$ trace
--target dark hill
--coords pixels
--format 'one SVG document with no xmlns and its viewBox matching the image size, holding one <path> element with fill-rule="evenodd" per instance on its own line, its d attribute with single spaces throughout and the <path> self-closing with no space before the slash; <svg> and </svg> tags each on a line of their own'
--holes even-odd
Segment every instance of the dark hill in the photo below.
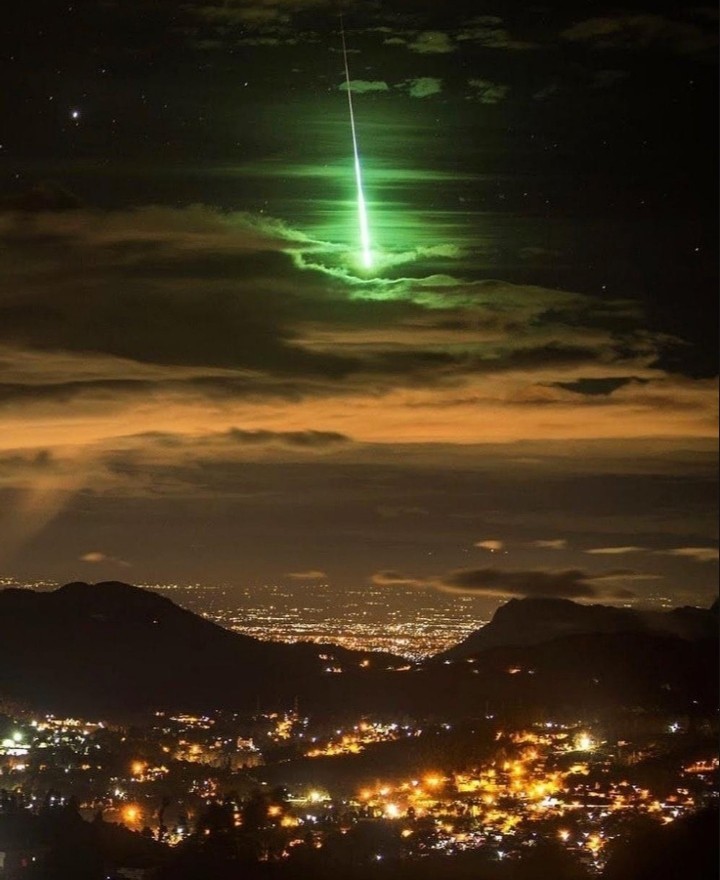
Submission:
<svg viewBox="0 0 720 880">
<path fill-rule="evenodd" d="M 618 609 L 548 600 L 515 600 L 500 608 L 490 624 L 465 643 L 466 652 L 456 662 L 432 660 L 407 670 L 407 661 L 373 653 L 369 670 L 359 665 L 368 655 L 331 646 L 266 642 L 231 632 L 147 590 L 112 582 L 96 584 L 73 583 L 49 593 L 14 588 L 0 591 L 0 698 L 63 714 L 121 718 L 135 712 L 160 709 L 210 710 L 215 709 L 287 709 L 297 696 L 304 710 L 316 714 L 406 713 L 425 718 L 482 717 L 489 707 L 502 713 L 607 709 L 629 707 L 663 711 L 714 711 L 717 705 L 717 615 L 698 609 L 683 609 L 661 616 L 673 626 L 655 629 Z M 702 635 L 710 619 L 711 638 L 680 638 L 674 631 Z M 472 639 L 486 643 L 476 650 L 467 649 Z M 328 666 L 343 668 L 342 675 L 325 672 Z M 593 625 L 595 632 L 575 631 Z M 387 671 L 402 666 L 405 672 Z"/>
<path fill-rule="evenodd" d="M 290 706 L 295 696 L 311 699 L 326 688 L 329 679 L 366 675 L 358 667 L 365 655 L 332 646 L 265 642 L 229 631 L 176 605 L 172 601 L 149 591 L 113 581 L 99 584 L 71 583 L 49 593 L 16 588 L 0 591 L 0 697 L 22 701 L 47 710 L 100 713 L 163 708 L 253 708 L 258 702 L 265 707 Z M 324 670 L 331 664 L 350 670 L 347 676 L 329 675 Z M 394 663 L 394 658 L 373 655 L 375 667 Z M 332 655 L 332 662 L 319 655 Z"/>
<path fill-rule="evenodd" d="M 483 695 L 494 709 L 510 710 L 521 706 L 541 717 L 543 713 L 600 713 L 621 709 L 639 709 L 646 712 L 715 713 L 718 705 L 718 638 L 687 640 L 665 633 L 627 632 L 571 634 L 538 644 L 489 648 L 466 660 L 431 665 L 427 675 L 435 677 L 434 691 L 440 694 L 461 686 L 463 679 L 473 681 L 471 693 Z"/>
<path fill-rule="evenodd" d="M 717 609 L 679 608 L 666 612 L 644 611 L 598 605 L 582 605 L 566 599 L 542 598 L 512 599 L 498 608 L 490 622 L 484 627 L 474 632 L 459 644 L 437 656 L 439 660 L 456 660 L 470 657 L 486 649 L 507 646 L 536 645 L 568 635 L 624 633 L 650 633 L 673 636 L 690 640 L 710 638 L 717 635 Z"/>
</svg>

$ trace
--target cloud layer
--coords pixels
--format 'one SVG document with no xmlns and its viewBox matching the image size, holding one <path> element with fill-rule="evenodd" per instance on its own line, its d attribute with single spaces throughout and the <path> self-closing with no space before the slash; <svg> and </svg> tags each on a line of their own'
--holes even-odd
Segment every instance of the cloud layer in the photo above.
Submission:
<svg viewBox="0 0 720 880">
<path fill-rule="evenodd" d="M 458 569 L 442 575 L 423 578 L 412 577 L 393 570 L 378 571 L 370 578 L 376 586 L 394 586 L 437 589 L 443 592 L 504 598 L 521 597 L 565 598 L 576 600 L 606 599 L 625 600 L 635 598 L 635 593 L 623 584 L 645 577 L 633 571 L 621 570 L 593 574 L 578 569 L 556 570 L 504 570 L 488 567 L 476 569 Z"/>
<path fill-rule="evenodd" d="M 716 382 L 670 374 L 654 365 L 664 340 L 643 330 L 633 306 L 560 291 L 493 281 L 468 282 L 450 274 L 422 275 L 423 254 L 412 255 L 414 276 L 395 273 L 361 278 L 352 269 L 352 255 L 328 243 L 316 241 L 272 219 L 197 206 L 180 209 L 152 207 L 111 213 L 85 210 L 0 215 L 0 237 L 6 247 L 0 265 L 7 282 L 0 296 L 0 405 L 7 410 L 1 448 L 63 449 L 77 458 L 124 437 L 150 432 L 194 439 L 223 435 L 247 449 L 334 450 L 339 444 L 428 443 L 470 444 L 540 439 L 712 438 L 715 432 Z M 608 382 L 606 393 L 583 393 L 591 383 Z"/>
</svg>

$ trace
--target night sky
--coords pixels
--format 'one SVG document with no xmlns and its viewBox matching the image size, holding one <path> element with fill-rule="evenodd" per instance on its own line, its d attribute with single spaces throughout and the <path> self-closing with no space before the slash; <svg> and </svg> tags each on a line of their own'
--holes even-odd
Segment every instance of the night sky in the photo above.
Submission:
<svg viewBox="0 0 720 880">
<path fill-rule="evenodd" d="M 535 4 L 382 0 L 345 3 L 344 23 L 374 262 L 370 271 L 360 265 L 355 180 L 337 3 L 307 0 L 77 0 L 14 5 L 3 27 L 0 114 L 0 575 L 31 579 L 266 583 L 327 581 L 337 589 L 371 583 L 486 594 L 490 605 L 513 595 L 554 595 L 591 601 L 709 603 L 717 592 L 717 16 L 714 8 L 647 0 L 624 6 L 592 2 Z"/>
</svg>

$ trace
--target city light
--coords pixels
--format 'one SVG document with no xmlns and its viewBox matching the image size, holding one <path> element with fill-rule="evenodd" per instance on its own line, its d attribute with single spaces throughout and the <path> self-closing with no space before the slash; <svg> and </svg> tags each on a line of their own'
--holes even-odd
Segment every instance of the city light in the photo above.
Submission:
<svg viewBox="0 0 720 880">
<path fill-rule="evenodd" d="M 595 748 L 596 744 L 592 738 L 586 733 L 581 733 L 576 739 L 576 748 L 581 751 L 589 751 Z"/>
<path fill-rule="evenodd" d="M 127 823 L 133 825 L 139 821 L 141 813 L 138 807 L 134 805 L 127 805 L 122 812 L 123 820 Z"/>
<path fill-rule="evenodd" d="M 305 763 L 308 783 L 287 789 L 282 802 L 274 800 L 269 787 L 263 786 L 265 826 L 283 837 L 283 854 L 302 846 L 322 849 L 332 833 L 349 834 L 357 822 L 392 823 L 409 859 L 435 852 L 448 855 L 486 847 L 500 860 L 514 860 L 537 842 L 538 823 L 546 823 L 568 854 L 596 875 L 603 870 L 611 846 L 637 818 L 665 827 L 695 812 L 714 796 L 719 764 L 716 754 L 694 752 L 683 760 L 668 756 L 674 774 L 672 786 L 659 791 L 633 783 L 633 762 L 656 755 L 659 738 L 666 737 L 667 756 L 677 755 L 677 740 L 664 721 L 645 737 L 632 739 L 632 716 L 622 738 L 610 743 L 587 724 L 542 720 L 527 726 L 483 720 L 485 744 L 475 760 L 465 758 L 462 770 L 438 771 L 438 764 L 415 767 L 415 773 L 390 773 L 358 788 L 353 796 L 313 779 L 313 760 Z M 258 713 L 211 713 L 203 715 L 158 713 L 146 728 L 133 727 L 132 746 L 142 754 L 164 754 L 163 763 L 128 757 L 126 774 L 117 777 L 103 771 L 105 747 L 111 755 L 130 747 L 127 728 L 110 729 L 96 721 L 42 717 L 30 718 L 21 742 L 11 731 L 0 748 L 0 770 L 16 788 L 28 784 L 28 809 L 32 809 L 32 787 L 43 774 L 43 764 L 29 776 L 28 763 L 57 752 L 63 756 L 64 772 L 83 777 L 87 799 L 80 805 L 88 819 L 100 810 L 137 833 L 143 828 L 173 847 L 195 832 L 207 838 L 215 832 L 200 823 L 204 812 L 215 803 L 229 810 L 233 828 L 244 834 L 242 801 L 228 801 L 236 768 L 247 760 L 258 761 L 278 747 L 305 754 L 305 741 L 314 741 L 317 753 L 354 762 L 357 744 L 366 749 L 421 745 L 426 749 L 442 749 L 437 731 L 450 736 L 458 725 L 442 722 L 429 725 L 426 719 L 351 717 L 333 719 L 332 725 L 294 711 Z M 162 780 L 163 790 L 175 787 L 175 798 L 189 806 L 181 813 L 173 803 L 162 808 L 155 782 Z M 59 807 L 67 802 L 67 794 L 51 795 L 49 804 Z"/>
</svg>

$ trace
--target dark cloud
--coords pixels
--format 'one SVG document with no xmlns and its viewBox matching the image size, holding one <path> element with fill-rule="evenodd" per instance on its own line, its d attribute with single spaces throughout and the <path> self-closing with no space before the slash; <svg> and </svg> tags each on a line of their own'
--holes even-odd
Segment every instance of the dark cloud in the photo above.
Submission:
<svg viewBox="0 0 720 880">
<path fill-rule="evenodd" d="M 417 506 L 409 506 L 381 505 L 376 508 L 378 513 L 382 518 L 393 519 L 400 517 L 425 517 L 429 515 L 429 511 L 426 508 Z"/>
<path fill-rule="evenodd" d="M 483 104 L 490 105 L 498 104 L 505 100 L 510 92 L 510 86 L 505 84 L 498 83 L 483 79 L 473 78 L 467 81 L 471 91 L 471 97 Z"/>
<path fill-rule="evenodd" d="M 645 579 L 645 575 L 633 571 L 621 570 L 596 574 L 577 569 L 553 570 L 504 570 L 487 567 L 478 569 L 458 569 L 443 575 L 418 578 L 392 570 L 376 572 L 371 579 L 373 583 L 380 586 L 406 586 L 424 589 L 431 588 L 446 592 L 494 597 L 540 597 L 578 599 L 582 600 L 603 598 L 632 599 L 636 594 L 626 587 L 613 585 L 619 582 Z"/>
<path fill-rule="evenodd" d="M 591 44 L 599 49 L 630 49 L 634 50 L 655 49 L 684 55 L 707 52 L 717 45 L 717 36 L 714 30 L 693 22 L 674 20 L 657 14 L 645 13 L 619 13 L 615 15 L 590 18 L 576 23 L 563 31 L 560 36 L 567 41 Z"/>
<path fill-rule="evenodd" d="M 83 204 L 79 197 L 61 184 L 53 181 L 43 181 L 34 185 L 27 191 L 12 195 L 7 195 L 0 197 L 0 212 L 15 212 L 22 215 L 46 212 L 75 210 L 81 208 Z"/>
<path fill-rule="evenodd" d="M 450 34 L 442 31 L 423 31 L 415 35 L 413 39 L 409 40 L 406 44 L 406 48 L 413 52 L 426 55 L 433 54 L 445 54 L 454 52 L 457 48 Z"/>
<path fill-rule="evenodd" d="M 492 568 L 458 570 L 441 577 L 437 582 L 438 588 L 460 592 L 481 593 L 486 595 L 531 597 L 538 596 L 576 599 L 581 598 L 596 598 L 599 594 L 596 588 L 592 586 L 592 576 L 585 572 L 575 569 L 555 571 L 504 571 Z"/>
<path fill-rule="evenodd" d="M 363 283 L 337 270 L 298 265 L 293 254 L 312 252 L 323 246 L 270 219 L 224 213 L 199 206 L 175 210 L 162 208 L 106 213 L 77 210 L 64 214 L 39 213 L 28 224 L 12 214 L 0 215 L 0 235 L 9 246 L 2 264 L 11 283 L 0 297 L 0 340 L 31 347 L 53 362 L 59 350 L 115 359 L 82 378 L 79 362 L 62 371 L 47 369 L 48 381 L 12 382 L 10 370 L 0 374 L 4 398 L 71 400 L 80 396 L 151 394 L 161 389 L 177 393 L 241 396 L 266 393 L 290 396 L 321 393 L 319 383 L 342 384 L 349 394 L 363 376 L 386 385 L 435 386 L 482 374 L 559 370 L 561 375 L 577 366 L 604 363 L 611 376 L 613 361 L 639 359 L 634 366 L 640 374 L 654 342 L 646 335 L 623 334 L 620 350 L 609 331 L 599 330 L 615 307 L 607 301 L 597 315 L 591 300 L 573 294 L 490 282 L 465 283 L 447 276 L 369 280 Z M 547 390 L 515 397 L 518 404 L 552 402 Z M 619 302 L 616 322 L 630 322 Z M 175 369 L 147 372 L 153 364 Z"/>
<path fill-rule="evenodd" d="M 514 38 L 504 26 L 501 18 L 490 15 L 484 15 L 472 19 L 463 26 L 454 37 L 459 42 L 465 42 L 492 49 L 521 50 L 536 48 L 536 43 Z"/>
<path fill-rule="evenodd" d="M 279 251 L 283 232 L 266 224 L 262 231 L 241 219 L 239 224 L 208 209 L 171 211 L 157 209 L 155 213 L 144 211 L 102 216 L 75 211 L 70 220 L 41 217 L 30 226 L 5 215 L 1 236 L 14 247 L 15 259 L 27 259 L 24 266 L 15 262 L 8 267 L 16 285 L 0 298 L 0 338 L 14 342 L 20 339 L 38 348 L 104 352 L 116 357 L 167 364 L 196 364 L 271 369 L 294 374 L 342 374 L 352 362 L 329 353 L 316 354 L 293 345 L 289 322 L 296 302 L 292 294 L 256 276 L 269 273 L 276 280 L 294 275 L 291 260 Z M 229 257 L 228 251 L 242 262 L 243 285 L 227 277 L 215 278 L 214 268 Z M 292 239 L 284 238 L 284 245 L 292 246 Z"/>
<path fill-rule="evenodd" d="M 593 580 L 598 583 L 638 582 L 647 581 L 655 581 L 662 580 L 664 576 L 656 573 L 643 572 L 632 569 L 614 569 L 593 575 Z"/>
<path fill-rule="evenodd" d="M 394 570 L 383 570 L 375 573 L 370 577 L 373 584 L 379 586 L 424 587 L 428 586 L 427 582 L 404 574 Z"/>
<path fill-rule="evenodd" d="M 532 96 L 534 100 L 540 101 L 544 101 L 550 98 L 553 98 L 562 92 L 562 88 L 559 82 L 555 81 L 556 82 L 551 82 L 534 92 Z"/>
<path fill-rule="evenodd" d="M 325 0 L 261 0 L 223 0 L 223 2 L 202 2 L 189 4 L 188 8 L 195 16 L 210 23 L 224 25 L 240 25 L 253 28 L 261 28 L 278 25 L 287 25 L 295 15 L 318 9 L 326 9 L 331 5 Z"/>
<path fill-rule="evenodd" d="M 39 385 L 16 383 L 0 383 L 0 407 L 4 405 L 13 406 L 23 403 L 43 402 L 58 404 L 69 403 L 82 396 L 108 400 L 118 401 L 126 394 L 135 394 L 171 390 L 168 384 L 131 379 L 100 379 L 96 380 L 82 380 Z"/>
<path fill-rule="evenodd" d="M 0 479 L 9 478 L 16 481 L 54 473 L 59 468 L 59 463 L 50 450 L 40 449 L 36 451 L 18 452 L 0 455 Z"/>
<path fill-rule="evenodd" d="M 243 445 L 252 446 L 272 444 L 276 444 L 294 449 L 324 449 L 349 442 L 349 438 L 336 432 L 309 431 L 283 432 L 259 431 L 245 431 L 238 429 L 231 429 L 226 436 L 232 441 Z"/>
<path fill-rule="evenodd" d="M 484 15 L 467 18 L 462 9 L 447 9 L 446 20 L 451 27 L 441 30 L 436 29 L 399 31 L 385 28 L 384 44 L 403 46 L 416 53 L 428 55 L 442 55 L 452 53 L 459 49 L 522 50 L 536 48 L 536 43 L 514 37 L 505 26 L 502 18 L 492 15 Z M 418 21 L 422 18 L 422 10 L 418 8 Z"/>
<path fill-rule="evenodd" d="M 600 378 L 578 379 L 577 381 L 566 383 L 558 383 L 558 387 L 560 387 L 586 395 L 607 395 L 633 381 L 631 377 L 619 377 L 615 378 Z"/>
</svg>

